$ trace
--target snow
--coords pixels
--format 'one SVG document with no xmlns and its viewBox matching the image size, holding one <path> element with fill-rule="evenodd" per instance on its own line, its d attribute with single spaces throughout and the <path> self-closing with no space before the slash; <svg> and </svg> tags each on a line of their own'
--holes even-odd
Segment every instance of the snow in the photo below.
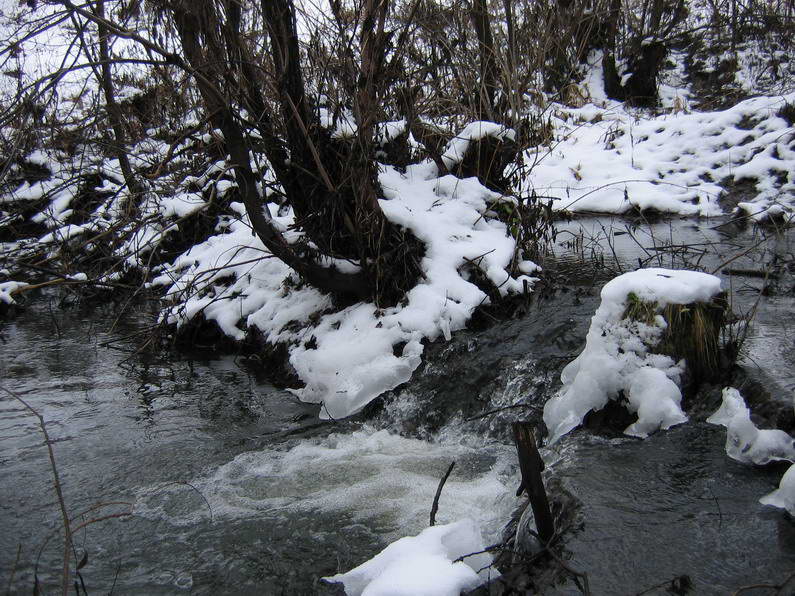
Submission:
<svg viewBox="0 0 795 596">
<path fill-rule="evenodd" d="M 756 222 L 764 222 L 777 219 L 781 219 L 787 222 L 792 221 L 795 216 L 791 207 L 786 207 L 776 203 L 766 205 L 762 205 L 746 202 L 738 202 L 736 215 L 741 217 L 745 216 Z"/>
<path fill-rule="evenodd" d="M 795 151 L 791 148 L 795 131 L 775 113 L 784 105 L 795 101 L 795 94 L 751 98 L 723 111 L 688 113 L 674 106 L 671 112 L 655 116 L 633 110 L 606 98 L 601 90 L 599 55 L 588 58 L 597 61 L 586 79 L 586 87 L 593 103 L 579 108 L 557 106 L 549 114 L 556 138 L 550 147 L 532 147 L 524 153 L 525 162 L 534 165 L 522 185 L 525 190 L 551 199 L 553 209 L 577 212 L 625 213 L 635 210 L 653 210 L 679 215 L 717 216 L 723 212 L 718 200 L 725 191 L 724 181 L 735 183 L 745 179 L 754 180 L 754 190 L 748 201 L 759 211 L 776 202 L 791 210 L 795 198 Z M 670 102 L 684 106 L 685 96 L 681 91 L 667 90 Z"/>
<path fill-rule="evenodd" d="M 152 286 L 165 286 L 178 303 L 165 315 L 169 322 L 182 325 L 198 314 L 218 323 L 225 334 L 243 340 L 248 330 L 256 328 L 269 343 L 286 343 L 290 362 L 305 385 L 293 392 L 303 401 L 322 404 L 320 417 L 336 419 L 352 415 L 382 393 L 408 381 L 421 362 L 422 340 L 449 339 L 452 333 L 463 328 L 476 308 L 489 302 L 488 296 L 468 279 L 468 271 L 477 266 L 503 295 L 524 292 L 525 281 L 530 288 L 536 279 L 526 274 L 511 275 L 509 271 L 516 245 L 502 222 L 484 217 L 488 202 L 509 200 L 483 187 L 475 178 L 461 180 L 450 175 L 438 179 L 433 162 L 423 162 L 402 173 L 388 166 L 381 167 L 380 180 L 384 194 L 381 207 L 387 219 L 408 229 L 426 245 L 421 265 L 424 278 L 408 292 L 404 303 L 383 310 L 370 303 L 360 303 L 332 313 L 330 299 L 312 288 L 285 289 L 285 279 L 294 279 L 292 271 L 276 259 L 258 260 L 268 251 L 252 233 L 245 215 L 226 226 L 223 234 L 215 235 L 179 258 L 152 282 Z M 280 228 L 287 231 L 293 223 L 292 215 L 280 216 L 274 206 L 271 215 Z M 225 288 L 214 282 L 233 274 L 236 280 Z M 520 271 L 533 272 L 538 269 L 532 262 L 522 262 Z"/>
<path fill-rule="evenodd" d="M 160 202 L 160 212 L 163 217 L 186 217 L 206 207 L 207 204 L 198 193 L 184 193 L 167 198 Z"/>
<path fill-rule="evenodd" d="M 760 465 L 764 465 L 774 461 L 788 460 L 795 463 L 795 440 L 787 433 L 779 429 L 767 430 L 760 430 L 751 422 L 750 411 L 747 407 L 743 398 L 737 389 L 730 387 L 724 389 L 722 395 L 722 406 L 706 421 L 710 423 L 725 426 L 727 430 L 726 451 L 731 458 L 742 463 Z"/>
<path fill-rule="evenodd" d="M 463 160 L 471 142 L 477 141 L 490 136 L 502 141 L 507 140 L 514 141 L 516 134 L 514 130 L 497 123 L 485 121 L 476 121 L 468 124 L 449 142 L 445 151 L 441 157 L 443 163 L 448 169 L 452 168 Z"/>
<path fill-rule="evenodd" d="M 462 592 L 477 588 L 485 580 L 477 575 L 477 570 L 491 562 L 488 555 L 468 557 L 462 561 L 454 562 L 459 557 L 483 550 L 484 546 L 479 530 L 472 520 L 466 519 L 451 524 L 427 528 L 417 536 L 401 538 L 388 546 L 376 556 L 350 571 L 323 579 L 331 583 L 343 583 L 347 596 L 414 596 L 420 594 L 427 596 L 457 596 Z"/>
<path fill-rule="evenodd" d="M 677 384 L 660 369 L 645 366 L 638 369 L 631 377 L 627 398 L 629 411 L 638 415 L 638 421 L 626 428 L 625 434 L 642 438 L 646 437 L 660 428 L 665 429 L 684 422 L 688 419 L 680 408 L 681 398 L 681 393 Z"/>
<path fill-rule="evenodd" d="M 681 394 L 678 384 L 685 365 L 665 355 L 654 353 L 653 348 L 660 338 L 665 325 L 664 319 L 658 314 L 654 325 L 623 319 L 630 295 L 648 303 L 656 302 L 659 311 L 668 304 L 685 304 L 708 301 L 721 291 L 719 278 L 708 274 L 691 271 L 650 268 L 624 274 L 608 282 L 601 291 L 601 303 L 592 319 L 583 352 L 563 369 L 561 376 L 563 388 L 545 404 L 543 419 L 550 433 L 550 445 L 579 425 L 589 411 L 602 409 L 610 399 L 618 399 L 622 394 L 627 399 L 629 411 L 638 414 L 638 420 L 623 431 L 630 436 L 645 437 L 659 429 L 666 429 L 687 420 L 680 406 Z"/>
<path fill-rule="evenodd" d="M 14 304 L 15 302 L 12 295 L 15 291 L 26 286 L 31 285 L 25 282 L 11 281 L 4 282 L 0 282 L 0 302 L 8 304 Z"/>
<path fill-rule="evenodd" d="M 791 465 L 783 476 L 777 489 L 759 499 L 761 504 L 786 509 L 791 515 L 795 515 L 795 465 Z"/>
</svg>

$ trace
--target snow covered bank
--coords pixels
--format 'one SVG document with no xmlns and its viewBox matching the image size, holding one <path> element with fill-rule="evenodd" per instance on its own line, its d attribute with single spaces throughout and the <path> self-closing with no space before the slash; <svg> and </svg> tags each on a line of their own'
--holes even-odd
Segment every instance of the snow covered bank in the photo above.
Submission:
<svg viewBox="0 0 795 596">
<path fill-rule="evenodd" d="M 580 424 L 588 412 L 602 409 L 609 401 L 624 397 L 627 401 L 627 408 L 638 415 L 638 420 L 623 431 L 628 435 L 644 437 L 660 428 L 665 429 L 688 420 L 680 406 L 681 398 L 679 382 L 686 365 L 684 361 L 676 362 L 670 356 L 654 352 L 668 324 L 660 313 L 665 306 L 671 304 L 682 305 L 709 301 L 721 291 L 718 277 L 699 272 L 653 268 L 640 270 L 619 276 L 606 284 L 601 293 L 601 303 L 592 320 L 583 352 L 563 369 L 561 376 L 563 387 L 545 406 L 543 418 L 550 434 L 551 444 Z M 627 316 L 627 309 L 634 303 L 642 303 L 654 309 L 652 321 L 637 320 Z"/>
<path fill-rule="evenodd" d="M 616 102 L 604 101 L 599 105 L 592 103 L 579 108 L 560 107 L 553 110 L 551 117 L 556 141 L 552 148 L 541 147 L 529 149 L 524 159 L 529 163 L 538 161 L 525 181 L 526 187 L 551 200 L 555 209 L 582 212 L 625 213 L 634 210 L 653 210 L 679 215 L 715 216 L 724 212 L 719 200 L 727 190 L 726 185 L 746 180 L 753 182 L 747 208 L 755 212 L 765 212 L 773 206 L 791 215 L 795 206 L 795 133 L 791 124 L 777 114 L 785 105 L 795 103 L 795 92 L 787 95 L 747 99 L 724 111 L 665 113 L 657 116 L 643 115 Z"/>
<path fill-rule="evenodd" d="M 183 326 L 200 313 L 232 338 L 240 340 L 255 327 L 269 343 L 287 344 L 291 363 L 306 386 L 294 391 L 302 400 L 322 404 L 321 416 L 337 419 L 355 413 L 378 395 L 407 381 L 421 362 L 422 340 L 436 340 L 464 327 L 477 306 L 490 302 L 488 297 L 470 278 L 478 270 L 504 295 L 524 291 L 525 282 L 532 287 L 534 277 L 509 274 L 516 244 L 501 221 L 484 216 L 488 202 L 511 200 L 486 189 L 474 178 L 436 177 L 436 166 L 429 162 L 409 167 L 405 174 L 384 165 L 379 178 L 385 194 L 380 206 L 390 220 L 412 231 L 426 246 L 421 266 L 425 277 L 396 307 L 381 309 L 363 302 L 335 312 L 328 297 L 311 288 L 297 286 L 298 280 L 287 266 L 273 258 L 261 260 L 265 248 L 251 233 L 242 205 L 233 205 L 240 216 L 221 233 L 196 246 L 163 270 L 151 285 L 164 286 L 177 303 L 166 315 L 168 322 Z M 286 231 L 292 224 L 292 215 L 280 216 L 275 206 L 270 207 L 275 221 Z M 520 262 L 518 269 L 532 272 L 537 267 L 530 262 Z M 234 275 L 233 283 L 218 283 Z"/>
</svg>

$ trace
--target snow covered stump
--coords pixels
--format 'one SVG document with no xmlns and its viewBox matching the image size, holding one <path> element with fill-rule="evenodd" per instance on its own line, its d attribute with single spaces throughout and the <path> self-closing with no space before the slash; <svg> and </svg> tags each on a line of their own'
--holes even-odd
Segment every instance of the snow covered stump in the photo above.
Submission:
<svg viewBox="0 0 795 596">
<path fill-rule="evenodd" d="M 627 427 L 623 433 L 643 438 L 659 429 L 665 429 L 688 420 L 681 407 L 682 389 L 686 376 L 692 383 L 710 377 L 719 367 L 720 331 L 724 322 L 727 306 L 717 277 L 700 272 L 651 268 L 624 274 L 606 283 L 601 293 L 601 303 L 592 320 L 583 352 L 561 372 L 563 387 L 544 407 L 544 421 L 549 431 L 550 444 L 581 424 L 588 412 L 602 410 L 610 400 L 620 401 L 630 413 L 637 414 L 637 421 Z"/>
</svg>

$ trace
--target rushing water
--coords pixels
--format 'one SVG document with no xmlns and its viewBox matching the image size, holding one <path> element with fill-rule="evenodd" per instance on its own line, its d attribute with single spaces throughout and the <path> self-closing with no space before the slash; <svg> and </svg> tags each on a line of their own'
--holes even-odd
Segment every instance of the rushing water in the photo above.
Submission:
<svg viewBox="0 0 795 596">
<path fill-rule="evenodd" d="M 174 592 L 290 594 L 339 593 L 318 578 L 352 567 L 372 556 L 389 541 L 424 528 L 438 480 L 452 459 L 458 463 L 441 497 L 439 521 L 473 516 L 494 541 L 516 505 L 517 474 L 508 426 L 515 417 L 537 417 L 544 399 L 556 388 L 559 369 L 580 350 L 605 272 L 587 267 L 578 256 L 604 255 L 605 266 L 618 272 L 642 261 L 650 265 L 679 266 L 684 258 L 710 269 L 733 258 L 734 269 L 752 270 L 793 256 L 786 237 L 692 221 L 632 227 L 619 220 L 596 219 L 573 224 L 559 235 L 559 274 L 579 281 L 534 302 L 524 315 L 429 346 L 425 364 L 414 380 L 353 422 L 318 423 L 315 408 L 253 376 L 232 357 L 157 360 L 133 354 L 134 334 L 153 317 L 150 313 L 127 313 L 117 322 L 118 308 L 60 308 L 43 296 L 0 329 L 0 380 L 44 416 L 51 437 L 66 504 L 76 523 L 117 515 L 88 525 L 76 535 L 77 556 L 89 555 L 81 574 L 89 592 L 165 594 Z M 742 467 L 724 454 L 725 431 L 696 420 L 643 441 L 598 438 L 585 431 L 575 433 L 546 455 L 552 472 L 581 502 L 581 528 L 566 538 L 572 565 L 588 573 L 594 594 L 635 593 L 681 574 L 691 575 L 698 593 L 725 593 L 744 584 L 780 580 L 795 568 L 795 525 L 781 511 L 760 506 L 757 499 L 775 487 L 783 469 Z M 35 418 L 17 401 L 4 394 L 0 398 L 0 570 L 4 583 L 14 569 L 16 590 L 31 591 L 39 549 L 38 577 L 48 593 L 58 585 L 61 555 L 60 520 L 47 453 Z M 793 302 L 791 274 L 773 278 L 731 277 L 737 311 L 758 308 L 747 355 L 748 368 L 768 387 L 772 399 L 791 405 L 795 383 L 795 348 L 790 331 Z M 765 282 L 773 290 L 760 298 L 758 289 Z M 576 593 L 574 585 L 560 587 L 561 593 Z M 97 503 L 106 505 L 80 517 Z"/>
</svg>

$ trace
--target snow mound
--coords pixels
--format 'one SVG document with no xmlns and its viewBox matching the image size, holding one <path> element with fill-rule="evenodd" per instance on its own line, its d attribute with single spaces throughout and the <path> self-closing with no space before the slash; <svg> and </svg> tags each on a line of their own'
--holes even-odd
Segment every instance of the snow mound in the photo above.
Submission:
<svg viewBox="0 0 795 596">
<path fill-rule="evenodd" d="M 490 564 L 490 556 L 485 554 L 468 557 L 463 561 L 455 562 L 461 556 L 480 551 L 484 548 L 480 532 L 472 520 L 466 519 L 451 524 L 427 528 L 417 536 L 401 538 L 388 546 L 376 556 L 350 571 L 322 579 L 332 583 L 343 583 L 347 596 L 414 596 L 420 594 L 424 596 L 457 596 L 462 592 L 476 588 L 485 581 L 478 575 L 477 570 Z"/>
<path fill-rule="evenodd" d="M 764 465 L 774 461 L 786 460 L 795 462 L 795 440 L 787 433 L 778 429 L 770 430 L 761 430 L 756 427 L 751 420 L 749 411 L 741 395 L 737 389 L 730 387 L 724 389 L 722 394 L 723 400 L 721 407 L 711 416 L 706 421 L 710 423 L 725 426 L 727 430 L 726 451 L 729 456 L 739 462 L 749 464 Z"/>
<path fill-rule="evenodd" d="M 795 465 L 792 465 L 783 476 L 779 484 L 779 488 L 760 498 L 760 503 L 764 505 L 769 505 L 785 509 L 792 515 L 795 515 Z"/>
<path fill-rule="evenodd" d="M 544 407 L 544 418 L 552 443 L 579 425 L 589 411 L 602 409 L 610 399 L 617 399 L 623 394 L 628 401 L 628 409 L 638 415 L 638 420 L 623 431 L 628 435 L 645 437 L 658 429 L 665 429 L 688 420 L 680 408 L 681 394 L 678 384 L 685 364 L 674 362 L 672 358 L 652 351 L 662 335 L 666 324 L 662 316 L 657 315 L 654 325 L 623 318 L 630 298 L 649 303 L 657 302 L 658 310 L 669 304 L 685 304 L 708 301 L 720 292 L 720 281 L 717 277 L 700 272 L 651 268 L 623 274 L 607 283 L 601 291 L 601 303 L 592 320 L 583 352 L 561 372 L 563 387 Z"/>
<path fill-rule="evenodd" d="M 784 207 L 776 203 L 765 206 L 761 206 L 754 203 L 739 202 L 735 214 L 738 217 L 747 217 L 756 222 L 765 222 L 775 220 L 781 220 L 788 223 L 795 218 L 795 214 L 792 213 L 792 209 Z"/>
</svg>

